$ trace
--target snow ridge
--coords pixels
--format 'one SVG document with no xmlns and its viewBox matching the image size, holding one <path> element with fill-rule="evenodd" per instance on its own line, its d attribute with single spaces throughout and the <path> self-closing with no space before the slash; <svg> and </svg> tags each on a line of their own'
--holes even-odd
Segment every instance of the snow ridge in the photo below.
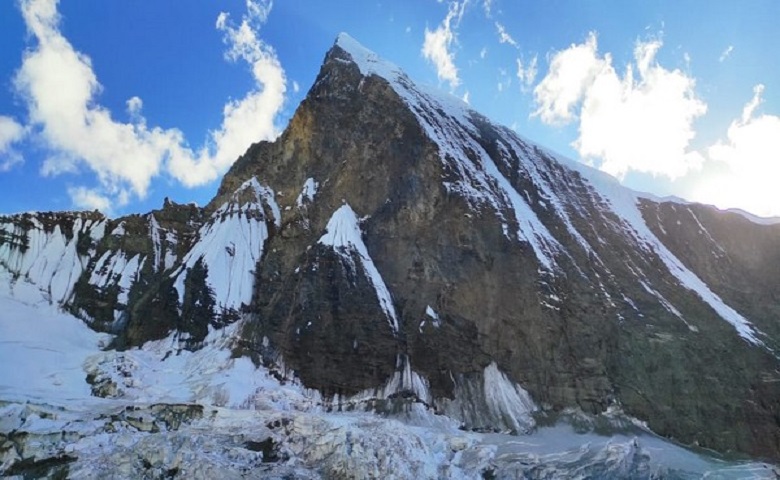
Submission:
<svg viewBox="0 0 780 480">
<path fill-rule="evenodd" d="M 440 157 L 445 167 L 453 173 L 453 180 L 445 180 L 445 186 L 451 191 L 463 196 L 476 211 L 485 206 L 492 209 L 502 220 L 504 232 L 508 234 L 507 220 L 502 213 L 507 210 L 513 212 L 518 228 L 515 234 L 519 240 L 529 243 L 542 266 L 550 273 L 556 268 L 555 255 L 563 251 L 562 247 L 538 217 L 521 193 L 516 190 L 477 140 L 479 132 L 472 119 L 473 114 L 468 105 L 455 97 L 414 84 L 399 67 L 381 59 L 374 53 L 366 49 L 346 34 L 340 34 L 336 44 L 348 53 L 363 75 L 377 75 L 387 80 L 396 92 L 407 104 L 430 139 L 439 146 Z M 576 238 L 583 239 L 568 222 L 568 226 Z"/>
<path fill-rule="evenodd" d="M 397 316 L 390 293 L 386 285 L 369 254 L 361 236 L 358 217 L 348 204 L 343 204 L 331 217 L 326 227 L 326 233 L 319 239 L 318 243 L 332 247 L 334 251 L 347 261 L 352 263 L 351 253 L 356 253 L 360 258 L 364 272 L 374 287 L 381 307 L 385 313 L 392 329 L 397 333 L 399 328 Z"/>
</svg>

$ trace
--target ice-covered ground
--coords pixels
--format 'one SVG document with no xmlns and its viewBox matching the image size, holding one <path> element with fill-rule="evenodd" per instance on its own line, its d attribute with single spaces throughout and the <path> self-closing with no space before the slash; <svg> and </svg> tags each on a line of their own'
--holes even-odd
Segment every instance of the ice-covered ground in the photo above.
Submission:
<svg viewBox="0 0 780 480">
<path fill-rule="evenodd" d="M 776 478 L 778 470 L 764 463 L 728 463 L 694 453 L 663 440 L 624 419 L 615 421 L 615 433 L 607 436 L 563 424 L 537 428 L 528 435 L 483 434 L 459 430 L 457 422 L 431 413 L 420 403 L 413 403 L 392 418 L 364 412 L 331 412 L 318 394 L 290 381 L 280 382 L 273 374 L 243 358 L 231 358 L 230 343 L 237 324 L 210 333 L 203 349 L 196 352 L 179 351 L 175 336 L 125 352 L 103 351 L 111 337 L 91 331 L 79 320 L 58 310 L 44 299 L 39 289 L 13 277 L 0 267 L 0 443 L 0 475 L 24 475 L 62 472 L 73 478 L 119 477 L 244 478 L 292 477 L 297 478 L 475 478 L 651 478 Z M 109 386 L 110 398 L 93 397 L 93 388 Z"/>
</svg>

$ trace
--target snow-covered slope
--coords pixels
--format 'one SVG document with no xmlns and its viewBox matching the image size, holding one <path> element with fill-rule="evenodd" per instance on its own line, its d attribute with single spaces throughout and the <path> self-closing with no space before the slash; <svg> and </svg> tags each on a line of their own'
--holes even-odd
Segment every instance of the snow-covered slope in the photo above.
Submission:
<svg viewBox="0 0 780 480">
<path fill-rule="evenodd" d="M 147 290 L 167 288 L 167 278 L 171 281 L 181 303 L 185 295 L 185 279 L 189 270 L 199 261 L 206 270 L 206 284 L 213 297 L 217 313 L 236 312 L 250 303 L 254 281 L 254 271 L 271 228 L 279 228 L 281 215 L 272 191 L 253 178 L 241 185 L 226 202 L 204 219 L 202 210 L 192 205 L 178 206 L 167 201 L 163 209 L 142 216 L 133 215 L 112 221 L 99 215 L 74 213 L 40 214 L 25 214 L 0 218 L 0 269 L 12 274 L 14 283 L 22 280 L 36 286 L 53 305 L 67 306 L 96 329 L 114 332 L 127 326 L 136 301 L 147 296 Z"/>
<path fill-rule="evenodd" d="M 0 244 L 0 266 L 34 284 L 55 304 L 62 304 L 70 299 L 75 284 L 89 260 L 90 251 L 79 251 L 78 244 L 82 235 L 90 237 L 94 241 L 103 237 L 106 220 L 89 218 L 89 215 L 66 214 L 68 222 L 72 222 L 69 234 L 63 231 L 63 227 L 55 219 L 53 225 L 43 224 L 49 218 L 32 215 L 20 215 L 21 223 L 11 218 L 4 218 L 0 223 L 0 238 L 6 240 Z"/>
<path fill-rule="evenodd" d="M 272 190 L 261 185 L 255 177 L 240 186 L 230 200 L 218 208 L 198 233 L 198 240 L 185 257 L 181 265 L 174 275 L 177 279 L 175 285 L 181 299 L 184 295 L 184 275 L 198 260 L 202 259 L 208 271 L 207 283 L 212 290 L 219 308 L 239 310 L 242 305 L 249 305 L 251 298 L 254 281 L 254 270 L 263 253 L 264 244 L 268 236 L 268 223 L 280 227 L 281 215 Z"/>
</svg>

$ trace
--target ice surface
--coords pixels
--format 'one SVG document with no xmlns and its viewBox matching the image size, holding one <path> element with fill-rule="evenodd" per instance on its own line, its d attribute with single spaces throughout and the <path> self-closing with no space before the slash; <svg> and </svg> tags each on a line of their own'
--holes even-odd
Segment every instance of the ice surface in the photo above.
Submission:
<svg viewBox="0 0 780 480">
<path fill-rule="evenodd" d="M 429 406 L 433 402 L 428 381 L 423 376 L 412 370 L 407 356 L 399 356 L 397 363 L 397 370 L 385 384 L 376 388 L 371 388 L 350 396 L 342 396 L 336 395 L 332 398 L 328 399 L 328 403 L 341 409 L 364 409 L 366 404 L 370 401 L 378 399 L 386 400 L 400 394 L 413 395 L 419 401 Z"/>
</svg>

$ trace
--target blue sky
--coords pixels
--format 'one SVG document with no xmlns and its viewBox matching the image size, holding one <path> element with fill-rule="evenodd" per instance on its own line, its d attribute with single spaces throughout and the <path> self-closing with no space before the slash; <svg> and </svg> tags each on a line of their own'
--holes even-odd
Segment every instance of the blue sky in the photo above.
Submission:
<svg viewBox="0 0 780 480">
<path fill-rule="evenodd" d="M 178 202 L 208 203 L 222 175 L 251 142 L 276 138 L 313 82 L 325 54 L 341 30 L 404 69 L 415 81 L 432 84 L 467 100 L 476 110 L 551 149 L 611 173 L 632 188 L 714 204 L 722 208 L 741 208 L 763 216 L 780 214 L 780 67 L 771 46 L 780 44 L 780 1 L 731 1 L 511 0 L 277 1 L 247 0 L 182 2 L 81 0 L 25 0 L 0 3 L 0 212 L 98 208 L 114 216 L 158 208 L 166 196 Z"/>
</svg>

